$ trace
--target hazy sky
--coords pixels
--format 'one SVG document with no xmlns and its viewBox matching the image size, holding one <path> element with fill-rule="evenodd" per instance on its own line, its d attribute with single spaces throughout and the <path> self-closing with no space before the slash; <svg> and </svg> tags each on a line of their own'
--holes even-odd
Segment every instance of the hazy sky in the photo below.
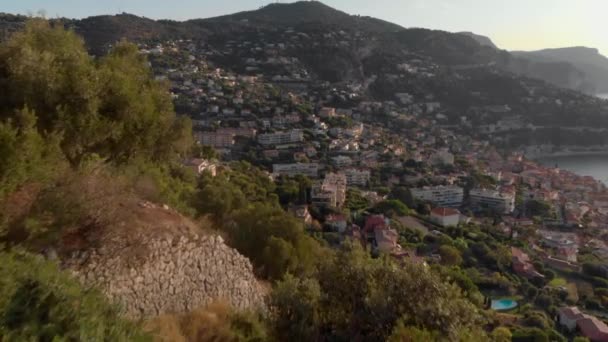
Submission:
<svg viewBox="0 0 608 342">
<path fill-rule="evenodd" d="M 406 27 L 421 27 L 451 31 L 470 31 L 489 36 L 501 48 L 512 50 L 516 49 L 529 50 L 553 47 L 578 46 L 598 47 L 604 54 L 608 56 L 608 0 L 400 0 L 324 0 L 326 4 L 352 14 L 369 15 L 396 23 Z M 0 0 L 0 12 L 19 13 L 26 14 L 44 10 L 47 16 L 82 17 L 100 14 L 113 14 L 121 12 L 127 12 L 152 18 L 169 18 L 178 20 L 209 17 L 245 10 L 251 10 L 275 1 L 263 0 Z"/>
</svg>

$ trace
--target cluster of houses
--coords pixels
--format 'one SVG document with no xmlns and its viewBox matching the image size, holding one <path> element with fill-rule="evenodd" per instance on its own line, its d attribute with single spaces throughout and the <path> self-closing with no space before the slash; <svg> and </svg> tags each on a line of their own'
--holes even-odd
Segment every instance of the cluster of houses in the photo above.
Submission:
<svg viewBox="0 0 608 342">
<path fill-rule="evenodd" d="M 191 41 L 175 41 L 141 47 L 150 57 L 157 79 L 170 81 L 178 113 L 192 118 L 196 141 L 217 150 L 225 161 L 247 159 L 266 169 L 271 178 L 304 176 L 313 180 L 307 205 L 291 205 L 290 212 L 308 225 L 314 223 L 308 205 L 332 208 L 322 221 L 335 232 L 358 240 L 374 253 L 385 253 L 401 260 L 423 261 L 413 252 L 399 245 L 399 235 L 387 217 L 376 215 L 368 215 L 362 228 L 352 225 L 353 219 L 345 209 L 348 190 L 356 188 L 371 206 L 386 199 L 386 193 L 378 189 L 408 188 L 415 202 L 429 204 L 428 221 L 416 222 L 430 230 L 481 220 L 515 238 L 521 228 L 532 229 L 536 234 L 526 237 L 529 249 L 512 248 L 513 272 L 527 278 L 543 277 L 532 264 L 530 254 L 557 270 L 580 271 L 577 254 L 583 246 L 599 258 L 608 258 L 607 238 L 599 233 L 591 239 L 582 233 L 581 226 L 600 231 L 608 225 L 608 189 L 599 181 L 555 168 L 544 167 L 525 158 L 522 153 L 501 154 L 492 146 L 510 132 L 538 128 L 511 106 L 501 103 L 468 108 L 466 115 L 455 119 L 448 106 L 435 94 L 419 95 L 396 89 L 392 99 L 378 101 L 368 95 L 367 90 L 375 78 L 331 84 L 317 79 L 291 51 L 304 48 L 316 49 L 328 46 L 355 46 L 357 41 L 370 38 L 362 33 L 348 32 L 305 33 L 290 29 L 261 36 L 256 33 L 217 46 Z M 440 67 L 427 58 L 413 54 L 383 75 L 383 79 L 395 83 L 438 77 Z M 216 173 L 217 163 L 200 159 L 185 162 L 197 173 Z M 530 96 L 522 100 L 531 103 L 548 100 L 552 94 L 540 94 L 540 88 L 525 84 Z M 591 318 L 578 317 L 574 328 L 593 336 Z M 532 205 L 538 201 L 550 206 L 549 217 L 533 217 Z M 221 64 L 233 57 L 240 61 L 233 69 Z M 171 68 L 161 61 L 166 58 L 177 60 Z M 471 96 L 482 98 L 484 94 L 472 92 Z M 491 181 L 479 182 L 479 176 Z M 481 122 L 472 121 L 471 117 L 479 118 Z"/>
</svg>

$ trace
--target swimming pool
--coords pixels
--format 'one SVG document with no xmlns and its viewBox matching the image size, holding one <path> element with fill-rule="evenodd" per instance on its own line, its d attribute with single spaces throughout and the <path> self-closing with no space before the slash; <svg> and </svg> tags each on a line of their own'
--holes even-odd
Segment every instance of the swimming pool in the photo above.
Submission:
<svg viewBox="0 0 608 342">
<path fill-rule="evenodd" d="M 501 299 L 497 300 L 492 300 L 491 304 L 491 308 L 494 310 L 499 311 L 503 311 L 512 309 L 518 306 L 518 304 L 515 300 L 509 299 Z"/>
</svg>

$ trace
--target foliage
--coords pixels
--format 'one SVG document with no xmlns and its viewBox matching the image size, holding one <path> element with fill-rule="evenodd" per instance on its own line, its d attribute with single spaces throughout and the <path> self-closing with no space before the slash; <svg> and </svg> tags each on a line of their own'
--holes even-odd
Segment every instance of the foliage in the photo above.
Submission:
<svg viewBox="0 0 608 342">
<path fill-rule="evenodd" d="M 393 199 L 399 200 L 407 206 L 411 208 L 415 206 L 416 204 L 415 200 L 409 188 L 401 187 L 402 186 L 397 186 L 392 189 L 389 195 L 390 198 Z"/>
<path fill-rule="evenodd" d="M 67 31 L 60 25 L 52 26 L 45 20 L 35 19 L 28 22 L 23 32 L 16 33 L 9 41 L 0 46 L 0 102 L 1 114 L 5 117 L 16 117 L 20 110 L 27 108 L 37 116 L 37 128 L 44 138 L 59 137 L 62 151 L 72 165 L 78 166 L 88 158 L 95 155 L 114 163 L 125 163 L 135 157 L 144 155 L 151 160 L 169 160 L 189 150 L 192 144 L 190 122 L 185 119 L 176 119 L 166 85 L 154 81 L 145 59 L 138 51 L 136 46 L 123 42 L 115 46 L 109 54 L 98 61 L 89 56 L 82 40 L 73 31 Z"/>
<path fill-rule="evenodd" d="M 513 331 L 512 340 L 514 342 L 549 342 L 550 340 L 547 334 L 542 330 L 538 328 L 518 328 Z"/>
<path fill-rule="evenodd" d="M 206 307 L 181 315 L 166 315 L 155 318 L 147 324 L 147 328 L 157 341 L 176 342 L 203 341 L 258 342 L 268 341 L 269 336 L 265 323 L 258 314 L 250 312 L 236 312 L 223 302 L 214 302 Z"/>
<path fill-rule="evenodd" d="M 390 217 L 397 216 L 405 216 L 409 214 L 409 208 L 399 200 L 386 200 L 376 204 L 372 210 L 377 213 L 386 215 Z"/>
<path fill-rule="evenodd" d="M 37 131 L 35 113 L 26 108 L 17 112 L 15 119 L 4 123 L 0 123 L 0 166 L 0 198 L 16 189 L 20 185 L 30 180 L 43 181 L 53 175 L 60 166 L 60 154 L 58 144 L 58 136 L 51 135 L 44 139 Z"/>
<path fill-rule="evenodd" d="M 370 204 L 368 200 L 362 195 L 360 190 L 351 188 L 348 188 L 346 195 L 346 207 L 352 211 L 358 211 L 363 210 L 368 208 Z"/>
<path fill-rule="evenodd" d="M 447 245 L 442 245 L 439 249 L 439 255 L 441 256 L 441 260 L 442 264 L 452 266 L 457 266 L 462 264 L 462 257 L 460 251 L 454 247 Z"/>
<path fill-rule="evenodd" d="M 77 282 L 59 270 L 57 266 L 38 257 L 22 252 L 0 252 L 0 260 L 2 264 L 0 271 L 0 336 L 7 341 L 39 340 L 44 341 L 66 340 L 129 341 L 148 340 L 135 325 L 118 318 L 118 311 L 115 307 L 108 305 L 100 294 L 81 288 Z"/>
<path fill-rule="evenodd" d="M 232 215 L 233 222 L 226 229 L 229 236 L 229 242 L 241 253 L 250 258 L 261 274 L 272 279 L 279 279 L 287 272 L 300 275 L 311 273 L 322 251 L 316 241 L 304 233 L 301 223 L 278 207 L 263 203 L 255 203 L 236 211 Z"/>
<path fill-rule="evenodd" d="M 411 326 L 405 326 L 402 321 L 399 321 L 387 341 L 392 342 L 409 342 L 426 341 L 430 342 L 439 340 L 439 335 L 437 332 L 433 332 L 415 327 Z"/>
<path fill-rule="evenodd" d="M 551 206 L 550 204 L 543 201 L 532 199 L 534 200 L 527 200 L 525 203 L 526 209 L 528 210 L 528 214 L 533 217 L 536 216 L 544 217 L 549 216 L 551 210 Z"/>
<path fill-rule="evenodd" d="M 322 333 L 327 340 L 385 340 L 393 333 L 393 329 L 400 320 L 404 325 L 415 326 L 437 332 L 441 335 L 455 338 L 467 330 L 476 329 L 481 317 L 476 307 L 466 300 L 457 286 L 444 283 L 432 272 L 418 265 L 408 264 L 397 266 L 387 259 L 372 259 L 362 250 L 354 245 L 347 245 L 334 257 L 326 258 L 320 267 L 315 279 L 301 280 L 290 278 L 278 283 L 271 297 L 272 318 L 277 322 L 278 336 L 286 340 L 307 340 Z M 281 303 L 291 303 L 286 306 L 276 305 L 280 298 Z M 302 318 L 294 317 L 294 313 L 299 313 Z M 298 328 L 293 330 L 291 324 Z"/>
<path fill-rule="evenodd" d="M 512 333 L 511 332 L 508 328 L 504 327 L 497 327 L 492 331 L 491 335 L 492 341 L 499 342 L 511 342 L 512 337 Z"/>
</svg>

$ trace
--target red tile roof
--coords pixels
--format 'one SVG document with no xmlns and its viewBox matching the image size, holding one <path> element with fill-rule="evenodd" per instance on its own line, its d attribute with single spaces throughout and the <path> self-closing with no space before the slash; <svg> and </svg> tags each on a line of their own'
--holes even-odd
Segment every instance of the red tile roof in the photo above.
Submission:
<svg viewBox="0 0 608 342">
<path fill-rule="evenodd" d="M 608 327 L 606 324 L 595 317 L 586 315 L 585 318 L 577 321 L 577 324 L 583 335 L 587 337 L 591 340 L 595 342 L 608 342 Z"/>
<path fill-rule="evenodd" d="M 431 213 L 434 215 L 439 216 L 445 217 L 447 216 L 460 215 L 460 213 L 458 210 L 450 208 L 445 208 L 442 207 L 438 208 L 434 208 Z"/>
</svg>

